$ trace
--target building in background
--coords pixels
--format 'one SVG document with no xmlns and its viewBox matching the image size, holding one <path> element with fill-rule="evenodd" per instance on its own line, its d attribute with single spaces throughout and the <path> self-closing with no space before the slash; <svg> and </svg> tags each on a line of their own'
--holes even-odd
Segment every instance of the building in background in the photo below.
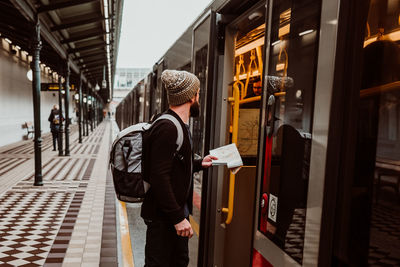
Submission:
<svg viewBox="0 0 400 267">
<path fill-rule="evenodd" d="M 113 102 L 119 103 L 133 88 L 136 84 L 146 76 L 151 70 L 150 68 L 117 68 L 115 78 L 113 97 Z"/>
</svg>

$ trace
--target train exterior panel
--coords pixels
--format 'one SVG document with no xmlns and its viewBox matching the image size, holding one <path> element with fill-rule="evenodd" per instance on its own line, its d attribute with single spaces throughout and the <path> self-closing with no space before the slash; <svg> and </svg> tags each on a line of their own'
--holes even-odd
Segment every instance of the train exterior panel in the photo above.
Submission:
<svg viewBox="0 0 400 267">
<path fill-rule="evenodd" d="M 121 129 L 143 120 L 147 121 L 154 115 L 168 108 L 166 96 L 160 80 L 161 72 L 166 69 L 189 70 L 198 76 L 201 83 L 200 100 L 202 115 L 190 121 L 194 151 L 200 155 L 208 154 L 209 150 L 230 143 L 236 143 L 244 162 L 243 168 L 235 175 L 224 167 L 216 167 L 194 175 L 194 213 L 191 218 L 192 224 L 198 226 L 198 237 L 190 242 L 191 258 L 201 266 L 364 266 L 376 264 L 400 264 L 399 232 L 400 138 L 399 70 L 400 66 L 399 24 L 400 1 L 278 0 L 254 1 L 216 0 L 207 7 L 154 66 L 152 72 L 136 86 L 117 108 L 117 121 Z"/>
</svg>

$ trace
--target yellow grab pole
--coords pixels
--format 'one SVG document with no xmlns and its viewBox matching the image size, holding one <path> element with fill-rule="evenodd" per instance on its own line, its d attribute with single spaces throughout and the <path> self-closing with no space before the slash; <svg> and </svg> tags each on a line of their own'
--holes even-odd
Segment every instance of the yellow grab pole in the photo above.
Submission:
<svg viewBox="0 0 400 267">
<path fill-rule="evenodd" d="M 233 87 L 233 98 L 234 102 L 233 109 L 233 117 L 232 138 L 232 143 L 233 143 L 237 144 L 238 132 L 239 109 L 240 94 L 239 89 L 235 84 Z M 227 213 L 227 218 L 225 222 L 226 224 L 230 224 L 232 220 L 233 214 L 234 199 L 235 181 L 235 174 L 234 174 L 230 171 L 229 191 L 228 208 L 222 208 L 222 212 Z"/>
</svg>

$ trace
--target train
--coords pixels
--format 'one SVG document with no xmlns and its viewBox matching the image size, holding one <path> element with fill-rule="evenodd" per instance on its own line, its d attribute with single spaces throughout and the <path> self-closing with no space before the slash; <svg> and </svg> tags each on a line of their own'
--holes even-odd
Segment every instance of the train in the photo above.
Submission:
<svg viewBox="0 0 400 267">
<path fill-rule="evenodd" d="M 243 161 L 243 167 L 235 174 L 222 165 L 194 175 L 195 186 L 193 220 L 199 224 L 199 235 L 195 245 L 190 244 L 198 266 L 217 267 L 254 266 L 400 266 L 400 47 L 400 0 L 268 0 L 264 1 L 244 0 L 214 0 L 198 17 L 154 65 L 151 72 L 131 90 L 116 108 L 116 120 L 121 130 L 140 121 L 149 121 L 155 115 L 168 109 L 166 94 L 159 77 L 164 69 L 186 70 L 195 74 L 201 82 L 200 98 L 201 116 L 190 120 L 194 153 L 205 156 L 212 149 L 232 143 L 236 144 Z"/>
</svg>

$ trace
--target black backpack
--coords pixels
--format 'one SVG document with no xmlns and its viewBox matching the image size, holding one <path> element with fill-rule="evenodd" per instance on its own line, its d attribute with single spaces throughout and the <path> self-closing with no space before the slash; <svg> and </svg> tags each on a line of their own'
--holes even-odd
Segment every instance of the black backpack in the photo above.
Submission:
<svg viewBox="0 0 400 267">
<path fill-rule="evenodd" d="M 183 142 L 183 129 L 179 122 L 174 116 L 167 114 L 163 114 L 151 123 L 140 123 L 130 126 L 119 133 L 113 143 L 110 153 L 110 165 L 116 194 L 118 199 L 125 202 L 130 202 L 134 203 L 143 201 L 146 193 L 150 187 L 150 185 L 144 177 L 144 170 L 143 151 L 142 152 L 144 136 L 155 122 L 162 119 L 168 119 L 174 123 L 178 132 L 178 136 L 176 141 L 177 147 L 176 151 L 179 151 Z"/>
</svg>

